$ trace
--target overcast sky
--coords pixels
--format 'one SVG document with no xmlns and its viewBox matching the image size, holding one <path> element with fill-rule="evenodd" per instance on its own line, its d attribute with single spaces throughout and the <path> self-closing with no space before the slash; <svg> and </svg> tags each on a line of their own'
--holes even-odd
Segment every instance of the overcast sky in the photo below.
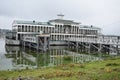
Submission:
<svg viewBox="0 0 120 80">
<path fill-rule="evenodd" d="M 94 25 L 94 26 L 102 28 L 102 32 L 106 34 L 109 34 L 120 35 L 120 0 L 0 0 L 0 28 L 4 29 L 12 29 L 11 25 L 14 19 L 15 20 L 35 20 L 43 22 L 48 20 L 57 18 L 57 14 L 61 13 L 65 15 L 64 19 L 68 19 L 73 20 L 79 22 L 80 22 L 84 25 Z"/>
</svg>

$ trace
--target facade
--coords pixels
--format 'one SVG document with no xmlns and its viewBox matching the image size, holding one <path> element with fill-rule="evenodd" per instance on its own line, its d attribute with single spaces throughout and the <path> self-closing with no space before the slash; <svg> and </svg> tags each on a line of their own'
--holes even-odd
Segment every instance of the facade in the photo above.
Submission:
<svg viewBox="0 0 120 80">
<path fill-rule="evenodd" d="M 74 20 L 66 20 L 60 17 L 62 17 L 65 15 L 57 15 L 61 18 L 50 20 L 47 22 L 43 22 L 33 21 L 35 20 L 31 21 L 21 21 L 17 20 L 13 21 L 12 27 L 12 31 L 15 32 L 17 32 L 16 36 L 16 40 L 21 40 L 26 37 L 31 36 L 35 36 L 33 35 L 28 35 L 34 33 L 40 34 L 38 33 L 43 34 L 50 34 L 50 44 L 55 44 L 53 45 L 62 44 L 66 44 L 65 40 L 68 38 L 73 37 L 71 38 L 76 37 L 80 37 L 78 38 L 82 37 L 97 38 L 101 33 L 101 29 L 97 27 L 91 26 L 93 25 L 87 26 L 89 25 L 83 25 L 79 22 L 80 23 L 76 22 L 72 21 Z"/>
</svg>

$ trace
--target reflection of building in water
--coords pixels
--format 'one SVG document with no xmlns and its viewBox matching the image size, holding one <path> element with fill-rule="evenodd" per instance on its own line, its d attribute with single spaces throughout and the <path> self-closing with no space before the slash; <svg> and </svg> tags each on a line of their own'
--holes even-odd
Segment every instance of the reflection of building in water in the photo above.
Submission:
<svg viewBox="0 0 120 80">
<path fill-rule="evenodd" d="M 92 61 L 101 60 L 101 58 L 99 56 L 97 57 L 94 56 L 89 54 L 88 55 L 86 54 L 79 54 L 76 52 L 65 50 L 64 49 L 64 53 L 67 53 L 73 57 L 73 62 L 77 63 L 82 62 Z"/>
<path fill-rule="evenodd" d="M 54 49 L 50 51 L 50 64 L 56 65 L 63 64 L 63 56 L 66 54 L 62 52 L 64 51 L 60 49 L 59 49 Z"/>
<path fill-rule="evenodd" d="M 50 48 L 51 50 L 47 52 L 42 52 L 44 51 L 37 52 L 39 51 L 28 49 L 30 48 L 23 49 L 20 47 L 13 47 L 13 45 L 11 49 L 11 46 L 6 46 L 6 50 L 8 54 L 5 54 L 8 59 L 9 57 L 12 61 L 13 70 L 14 69 L 21 69 L 32 68 L 36 68 L 43 67 L 52 66 L 56 65 L 69 63 L 73 62 L 76 63 L 88 61 L 99 60 L 99 58 L 91 56 L 92 55 L 77 54 L 79 53 L 75 52 L 63 49 L 61 46 L 61 48 L 56 46 L 55 48 L 53 47 Z M 70 60 L 66 60 L 65 57 L 68 56 L 70 57 Z M 66 48 L 65 46 L 64 48 Z"/>
<path fill-rule="evenodd" d="M 11 46 L 6 46 L 6 48 L 7 54 L 5 54 L 7 58 L 11 58 L 12 60 L 13 69 L 21 69 L 32 68 L 36 68 L 36 57 L 33 57 L 33 56 L 26 53 L 21 50 L 21 47 L 19 47 L 13 46 L 15 47 Z"/>
<path fill-rule="evenodd" d="M 18 46 L 5 46 L 6 51 L 10 53 L 11 52 L 15 52 L 18 51 L 16 52 L 20 51 L 20 47 Z"/>
<path fill-rule="evenodd" d="M 57 49 L 59 50 L 51 50 L 50 61 L 50 63 L 55 65 L 64 64 L 66 62 L 65 57 L 70 57 L 71 62 L 70 60 L 70 62 L 77 63 L 87 62 L 91 61 L 102 60 L 101 58 L 90 55 L 84 54 L 79 54 L 79 53 L 67 50 L 63 50 Z M 69 61 L 69 60 L 68 59 L 68 61 Z"/>
</svg>

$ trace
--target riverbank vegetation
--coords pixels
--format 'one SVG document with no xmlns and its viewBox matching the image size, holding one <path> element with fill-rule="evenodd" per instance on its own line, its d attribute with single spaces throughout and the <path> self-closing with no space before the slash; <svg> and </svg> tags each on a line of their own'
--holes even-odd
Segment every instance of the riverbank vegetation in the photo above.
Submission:
<svg viewBox="0 0 120 80">
<path fill-rule="evenodd" d="M 118 58 L 113 58 L 105 60 L 99 61 L 90 62 L 86 63 L 75 63 L 63 64 L 53 67 L 44 67 L 37 69 L 33 69 L 33 70 L 26 68 L 26 70 L 7 71 L 0 71 L 0 80 L 15 80 L 19 77 L 23 78 L 21 79 L 24 80 L 120 80 L 120 57 Z M 66 57 L 65 57 L 65 59 L 70 59 Z"/>
</svg>

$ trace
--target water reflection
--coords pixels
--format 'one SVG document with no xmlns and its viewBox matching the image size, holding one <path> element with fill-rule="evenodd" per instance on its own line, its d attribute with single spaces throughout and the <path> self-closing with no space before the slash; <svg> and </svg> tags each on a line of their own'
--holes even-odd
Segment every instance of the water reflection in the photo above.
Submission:
<svg viewBox="0 0 120 80">
<path fill-rule="evenodd" d="M 5 57 L 10 60 L 9 63 L 12 64 L 7 66 L 12 67 L 8 69 L 28 69 L 28 68 L 30 69 L 44 67 L 57 65 L 70 63 L 74 62 L 75 63 L 80 63 L 88 61 L 101 60 L 101 59 L 102 58 L 98 57 L 92 55 L 84 54 L 77 53 L 79 52 L 71 51 L 71 50 L 66 47 L 68 46 L 51 46 L 49 51 L 46 52 L 38 51 L 28 48 L 24 47 L 12 46 L 7 46 L 5 47 L 6 49 L 7 54 L 5 54 Z"/>
<path fill-rule="evenodd" d="M 27 69 L 31 69 L 43 67 L 53 66 L 62 64 L 75 63 L 80 63 L 92 61 L 98 60 L 102 60 L 104 57 L 104 55 L 106 56 L 106 54 L 86 54 L 82 54 L 81 50 L 79 49 L 73 48 L 69 48 L 66 46 L 50 46 L 50 50 L 46 52 L 34 50 L 28 47 L 28 48 L 21 46 L 23 47 L 15 46 L 5 46 L 5 51 L 2 51 L 5 53 L 3 54 L 2 55 L 0 51 L 0 70 L 10 70 Z"/>
</svg>

